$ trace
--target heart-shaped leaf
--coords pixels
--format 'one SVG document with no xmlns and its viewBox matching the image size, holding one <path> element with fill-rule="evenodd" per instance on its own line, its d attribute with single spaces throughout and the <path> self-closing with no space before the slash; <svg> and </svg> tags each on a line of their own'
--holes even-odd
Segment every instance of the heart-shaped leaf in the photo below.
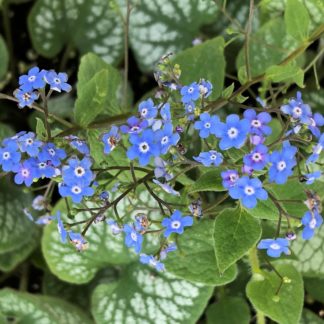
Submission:
<svg viewBox="0 0 324 324">
<path fill-rule="evenodd" d="M 203 311 L 212 293 L 213 288 L 178 279 L 171 275 L 166 273 L 156 273 L 141 265 L 137 264 L 128 267 L 123 273 L 119 281 L 115 283 L 105 284 L 99 285 L 94 292 L 92 300 L 92 311 L 97 324 L 112 323 L 145 323 L 152 324 L 160 323 L 187 324 L 196 323 Z"/>
</svg>

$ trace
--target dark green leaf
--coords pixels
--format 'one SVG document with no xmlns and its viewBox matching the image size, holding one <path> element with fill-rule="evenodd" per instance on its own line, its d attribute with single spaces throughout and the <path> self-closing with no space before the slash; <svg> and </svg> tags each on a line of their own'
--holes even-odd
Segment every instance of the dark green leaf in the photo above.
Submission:
<svg viewBox="0 0 324 324">
<path fill-rule="evenodd" d="M 214 191 L 218 192 L 225 191 L 227 190 L 222 186 L 222 179 L 220 173 L 222 172 L 219 170 L 210 170 L 212 171 L 208 171 L 201 176 L 189 189 L 189 193 L 208 191 Z"/>
<path fill-rule="evenodd" d="M 311 296 L 313 298 L 317 301 L 324 303 L 324 279 L 316 278 L 304 278 L 304 282 L 306 290 Z"/>
<path fill-rule="evenodd" d="M 2 36 L 0 34 L 0 80 L 2 79 L 7 71 L 9 62 L 9 56 L 8 51 L 6 45 Z"/>
</svg>

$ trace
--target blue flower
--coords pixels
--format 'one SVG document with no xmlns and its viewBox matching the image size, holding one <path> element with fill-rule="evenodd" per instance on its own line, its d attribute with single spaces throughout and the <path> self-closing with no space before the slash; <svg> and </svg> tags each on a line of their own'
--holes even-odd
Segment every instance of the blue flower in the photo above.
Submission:
<svg viewBox="0 0 324 324">
<path fill-rule="evenodd" d="M 56 217 L 55 216 L 46 215 L 39 217 L 35 222 L 35 224 L 40 225 L 47 225 L 51 223 Z"/>
<path fill-rule="evenodd" d="M 156 131 L 155 135 L 157 143 L 159 143 L 160 149 L 161 154 L 166 154 L 171 146 L 175 146 L 178 142 L 181 136 L 177 133 L 173 133 L 173 125 L 170 123 L 168 123 L 164 125 L 163 129 Z"/>
<path fill-rule="evenodd" d="M 57 167 L 61 165 L 61 160 L 65 159 L 66 157 L 66 153 L 63 149 L 59 149 L 52 143 L 47 143 L 47 144 L 43 146 L 42 150 L 39 154 L 39 159 L 42 161 L 48 161 L 55 167 Z"/>
<path fill-rule="evenodd" d="M 66 139 L 71 140 L 70 142 L 70 146 L 75 149 L 81 153 L 85 155 L 89 155 L 90 151 L 88 146 L 85 141 L 81 140 L 76 136 L 67 136 Z"/>
<path fill-rule="evenodd" d="M 263 144 L 265 141 L 265 137 L 258 135 L 250 135 L 249 140 L 250 138 L 250 142 L 252 145 L 256 145 Z"/>
<path fill-rule="evenodd" d="M 246 166 L 250 167 L 254 170 L 261 170 L 265 167 L 268 162 L 269 157 L 267 153 L 268 149 L 265 145 L 259 144 L 253 150 L 250 154 L 244 156 L 243 161 Z"/>
<path fill-rule="evenodd" d="M 323 115 L 319 113 L 315 113 L 310 119 L 310 123 L 308 126 L 309 129 L 315 137 L 319 138 L 321 134 L 320 132 L 320 128 L 319 130 L 318 126 L 323 126 L 324 124 L 324 119 Z"/>
<path fill-rule="evenodd" d="M 308 211 L 306 212 L 301 220 L 301 222 L 304 226 L 302 233 L 302 237 L 304 240 L 308 240 L 312 238 L 314 236 L 315 230 L 316 228 L 320 227 L 323 222 L 323 220 L 321 216 L 316 209 L 314 212 Z"/>
<path fill-rule="evenodd" d="M 79 252 L 80 252 L 86 249 L 88 245 L 84 238 L 80 233 L 76 233 L 72 231 L 69 231 L 69 237 L 71 242 L 76 248 Z"/>
<path fill-rule="evenodd" d="M 171 216 L 170 218 L 164 218 L 162 221 L 162 226 L 166 228 L 164 234 L 165 237 L 169 237 L 172 233 L 182 234 L 184 231 L 184 227 L 191 226 L 193 225 L 193 218 L 190 216 L 183 216 L 182 218 L 182 213 L 178 210 L 176 210 Z"/>
<path fill-rule="evenodd" d="M 23 75 L 19 77 L 19 81 L 20 89 L 24 91 L 25 92 L 30 92 L 35 89 L 41 89 L 45 87 L 44 74 L 45 76 L 46 71 L 44 70 L 40 71 L 38 67 L 34 67 L 29 70 L 27 75 Z"/>
<path fill-rule="evenodd" d="M 93 179 L 93 174 L 90 168 L 92 164 L 91 160 L 89 158 L 85 157 L 80 162 L 80 160 L 76 158 L 72 158 L 68 160 L 68 165 L 64 166 L 62 170 L 62 174 L 64 182 L 64 183 L 69 184 L 75 184 L 75 182 L 79 182 L 83 181 L 84 183 L 89 184 Z"/>
<path fill-rule="evenodd" d="M 185 114 L 187 117 L 189 121 L 194 120 L 195 116 L 194 114 L 195 110 L 195 106 L 194 102 L 191 101 L 185 104 Z"/>
<path fill-rule="evenodd" d="M 18 107 L 21 109 L 27 106 L 28 107 L 32 107 L 33 103 L 38 99 L 39 95 L 38 93 L 34 92 L 28 92 L 21 89 L 17 89 L 14 93 L 14 95 L 18 100 Z"/>
<path fill-rule="evenodd" d="M 164 123 L 170 123 L 172 121 L 171 118 L 170 105 L 169 103 L 159 104 L 160 111 L 160 115 Z M 161 104 L 162 106 L 160 109 Z"/>
<path fill-rule="evenodd" d="M 138 111 L 141 117 L 141 118 L 146 119 L 156 118 L 158 111 L 154 104 L 153 100 L 151 98 L 147 100 L 140 103 L 139 106 Z"/>
<path fill-rule="evenodd" d="M 143 236 L 139 233 L 132 227 L 130 225 L 126 224 L 124 227 L 125 237 L 125 242 L 126 246 L 130 248 L 133 247 L 135 251 L 137 254 L 140 253 L 142 245 L 143 240 Z"/>
<path fill-rule="evenodd" d="M 164 247 L 162 249 L 160 253 L 160 260 L 162 260 L 166 259 L 168 253 L 172 252 L 178 249 L 177 248 L 177 247 L 175 243 L 171 242 Z"/>
<path fill-rule="evenodd" d="M 249 109 L 244 112 L 244 118 L 248 120 L 250 123 L 250 133 L 253 134 L 261 136 L 266 136 L 271 135 L 272 131 L 271 127 L 267 125 L 271 120 L 272 119 L 270 114 L 266 112 L 262 112 L 258 114 L 256 112 L 254 109 Z"/>
<path fill-rule="evenodd" d="M 161 183 L 161 182 L 155 179 L 153 179 L 153 182 L 161 187 L 164 191 L 168 193 L 176 196 L 180 196 L 180 193 L 172 188 L 171 186 L 165 183 L 166 184 Z"/>
<path fill-rule="evenodd" d="M 149 129 L 145 129 L 141 134 L 131 134 L 129 140 L 132 145 L 127 152 L 127 156 L 131 161 L 138 157 L 140 165 L 144 166 L 148 164 L 152 156 L 158 156 L 160 153 L 159 145 L 154 141 L 155 135 L 153 131 Z"/>
<path fill-rule="evenodd" d="M 18 147 L 16 143 L 10 143 L 9 141 L 8 145 L 7 145 L 3 148 L 0 147 L 0 166 L 2 167 L 3 171 L 7 172 L 14 171 L 17 167 L 21 159 L 21 153 L 17 151 Z"/>
<path fill-rule="evenodd" d="M 313 184 L 316 179 L 320 178 L 322 174 L 321 171 L 317 171 L 307 174 L 305 174 L 304 177 L 305 177 L 307 181 L 306 180 L 306 184 L 310 185 Z"/>
<path fill-rule="evenodd" d="M 120 136 L 118 127 L 116 126 L 112 126 L 109 132 L 103 135 L 102 140 L 104 144 L 104 153 L 107 154 L 114 150 L 120 140 Z"/>
<path fill-rule="evenodd" d="M 278 184 L 283 184 L 287 181 L 288 177 L 294 173 L 292 169 L 296 164 L 295 155 L 297 151 L 296 147 L 290 145 L 289 142 L 285 142 L 281 151 L 275 151 L 270 155 L 269 160 L 272 164 L 269 170 L 269 182 L 275 182 Z"/>
<path fill-rule="evenodd" d="M 34 157 L 38 155 L 39 154 L 39 150 L 43 143 L 35 138 L 35 133 L 29 132 L 28 133 L 22 136 L 18 139 L 20 147 L 20 151 L 22 152 L 26 152 L 29 156 Z"/>
<path fill-rule="evenodd" d="M 262 182 L 257 178 L 250 178 L 246 176 L 238 179 L 235 186 L 229 188 L 229 195 L 234 199 L 240 199 L 243 205 L 248 208 L 254 208 L 257 204 L 257 199 L 264 200 L 268 200 L 268 195 L 267 191 L 262 188 Z"/>
<path fill-rule="evenodd" d="M 223 187 L 227 189 L 228 189 L 236 185 L 237 180 L 239 179 L 239 175 L 237 171 L 235 170 L 229 170 L 221 172 L 221 176 L 223 180 L 222 183 Z"/>
<path fill-rule="evenodd" d="M 264 239 L 260 241 L 257 247 L 259 249 L 266 249 L 267 251 L 267 255 L 271 257 L 276 258 L 280 257 L 282 253 L 288 255 L 290 254 L 289 247 L 289 240 L 285 238 L 278 238 L 276 239 Z"/>
<path fill-rule="evenodd" d="M 68 92 L 70 92 L 72 88 L 71 85 L 70 85 L 67 83 L 68 77 L 66 73 L 58 73 L 58 74 L 54 71 L 48 71 L 44 76 L 45 81 L 50 85 L 50 89 L 59 92 L 63 91 Z"/>
<path fill-rule="evenodd" d="M 219 130 L 220 125 L 221 125 L 219 117 L 215 115 L 212 116 L 208 113 L 202 113 L 200 116 L 200 120 L 195 122 L 194 127 L 195 129 L 199 130 L 199 136 L 202 138 L 207 138 L 210 134 L 219 135 L 220 135 Z"/>
<path fill-rule="evenodd" d="M 158 260 L 152 255 L 141 254 L 140 257 L 140 262 L 143 264 L 147 264 L 154 268 L 155 269 L 160 272 L 165 270 L 164 264 Z"/>
<path fill-rule="evenodd" d="M 122 125 L 120 128 L 121 132 L 125 134 L 127 133 L 129 134 L 133 134 L 133 133 L 137 134 L 139 133 L 148 126 L 148 122 L 145 120 L 140 119 L 135 117 L 134 115 L 127 120 L 127 124 L 129 125 Z"/>
<path fill-rule="evenodd" d="M 35 171 L 35 178 L 52 178 L 56 173 L 55 169 L 51 164 L 47 163 L 47 160 L 38 159 L 36 158 L 29 159 L 32 163 L 34 167 Z"/>
<path fill-rule="evenodd" d="M 199 86 L 200 94 L 205 98 L 207 98 L 212 92 L 213 87 L 211 83 L 212 82 L 207 81 L 203 79 L 200 82 Z"/>
<path fill-rule="evenodd" d="M 308 158 L 306 162 L 307 164 L 309 163 L 313 163 L 317 161 L 319 157 L 319 156 L 322 151 L 324 147 L 324 133 L 320 136 L 318 144 L 314 145 L 312 151 L 313 149 L 313 152 Z"/>
<path fill-rule="evenodd" d="M 283 105 L 281 108 L 281 111 L 286 114 L 291 116 L 294 120 L 297 120 L 304 124 L 310 124 L 312 115 L 311 109 L 309 105 L 303 103 L 302 96 L 301 92 L 297 92 L 296 98 L 292 98 L 287 105 Z"/>
<path fill-rule="evenodd" d="M 113 235 L 117 235 L 124 231 L 123 227 L 120 227 L 117 222 L 111 219 L 109 219 L 105 222 L 109 225 Z"/>
<path fill-rule="evenodd" d="M 67 236 L 68 234 L 65 228 L 64 227 L 63 223 L 61 219 L 61 214 L 59 210 L 56 214 L 57 226 L 59 234 L 60 234 L 62 243 L 66 243 L 67 241 Z"/>
<path fill-rule="evenodd" d="M 173 174 L 169 173 L 167 170 L 168 163 L 163 160 L 163 159 L 159 157 L 155 157 L 154 160 L 155 167 L 154 172 L 155 177 L 158 178 L 162 178 L 162 177 L 166 179 L 166 181 L 170 181 L 173 177 Z"/>
<path fill-rule="evenodd" d="M 90 187 L 89 188 L 89 184 L 79 181 L 80 182 L 70 183 L 68 185 L 65 183 L 60 184 L 58 188 L 59 192 L 62 197 L 71 197 L 72 201 L 75 203 L 80 203 L 85 196 L 92 196 L 94 193 L 94 189 Z"/>
<path fill-rule="evenodd" d="M 250 129 L 250 122 L 246 119 L 240 120 L 238 115 L 232 114 L 226 117 L 226 123 L 220 123 L 216 136 L 221 138 L 220 143 L 219 141 L 219 146 L 221 150 L 225 150 L 229 149 L 233 147 L 238 148 L 242 147 L 245 142 L 248 133 Z"/>
<path fill-rule="evenodd" d="M 201 152 L 198 157 L 193 157 L 193 159 L 201 163 L 205 166 L 208 167 L 212 165 L 217 166 L 218 166 L 223 162 L 223 158 L 222 154 L 216 151 L 212 150 L 208 151 L 210 152 Z"/>
<path fill-rule="evenodd" d="M 182 96 L 182 99 L 181 99 L 183 103 L 189 103 L 189 102 L 197 100 L 200 96 L 200 92 L 199 85 L 196 83 L 198 82 L 194 82 L 188 86 L 184 86 L 182 87 L 180 92 Z"/>
<path fill-rule="evenodd" d="M 36 172 L 33 164 L 31 160 L 26 160 L 18 165 L 16 169 L 13 171 L 17 173 L 16 174 L 14 178 L 14 182 L 19 185 L 23 183 L 28 187 L 32 184 L 34 179 L 36 176 Z"/>
<path fill-rule="evenodd" d="M 44 210 L 46 206 L 46 200 L 44 196 L 43 195 L 39 195 L 37 196 L 33 199 L 32 206 L 33 209 L 40 211 Z"/>
</svg>

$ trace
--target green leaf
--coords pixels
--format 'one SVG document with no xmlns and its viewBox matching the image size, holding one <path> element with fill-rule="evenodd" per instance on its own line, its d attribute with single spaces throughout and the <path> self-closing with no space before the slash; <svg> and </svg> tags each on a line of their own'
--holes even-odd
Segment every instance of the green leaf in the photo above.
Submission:
<svg viewBox="0 0 324 324">
<path fill-rule="evenodd" d="M 295 39 L 288 35 L 286 33 L 284 21 L 280 18 L 270 20 L 266 23 L 253 34 L 251 36 L 250 47 L 249 52 L 251 73 L 253 77 L 264 73 L 270 67 L 278 64 L 284 60 L 293 50 L 297 48 L 298 43 Z M 243 66 L 245 66 L 244 51 L 243 48 L 239 53 L 236 64 L 238 70 Z"/>
<path fill-rule="evenodd" d="M 266 78 L 272 81 L 273 82 L 287 82 L 292 83 L 292 82 L 296 83 L 299 87 L 303 88 L 304 86 L 304 72 L 302 69 L 292 62 L 288 63 L 290 64 L 282 65 L 278 65 L 269 67 L 266 71 Z"/>
<path fill-rule="evenodd" d="M 283 283 L 278 296 L 276 296 L 276 292 L 280 284 L 281 278 L 274 272 L 263 271 L 262 274 L 264 278 L 260 278 L 260 275 L 253 277 L 247 286 L 246 290 L 247 296 L 255 308 L 274 321 L 280 324 L 294 324 L 298 323 L 301 316 L 304 294 L 302 277 L 298 271 L 291 265 L 281 265 L 276 267 L 277 271 L 284 277 L 289 278 L 289 283 Z"/>
<path fill-rule="evenodd" d="M 177 53 L 186 48 L 192 46 L 192 41 L 199 36 L 199 30 L 201 26 L 213 21 L 215 17 L 216 7 L 212 0 L 207 0 L 203 1 L 197 0 L 189 0 L 182 4 L 177 0 L 157 0 L 153 1 L 149 0 L 142 0 L 132 12 L 130 19 L 130 43 L 136 58 L 141 69 L 145 71 L 152 69 L 162 56 L 170 52 Z"/>
<path fill-rule="evenodd" d="M 30 240 L 35 237 L 36 229 L 35 224 L 28 219 L 23 213 L 23 209 L 31 205 L 31 195 L 12 185 L 4 179 L 1 179 L 0 184 L 0 253 L 4 253 L 12 251 L 21 246 L 29 244 Z"/>
<path fill-rule="evenodd" d="M 207 41 L 202 44 L 193 47 L 180 52 L 175 58 L 173 62 L 179 64 L 182 72 L 181 74 L 180 81 L 184 84 L 189 84 L 194 81 L 198 81 L 203 78 L 210 81 L 213 85 L 213 91 L 210 97 L 212 99 L 218 98 L 221 94 L 224 84 L 225 68 L 224 47 L 225 43 L 223 37 L 218 37 Z"/>
<path fill-rule="evenodd" d="M 246 211 L 239 206 L 235 209 L 226 209 L 216 217 L 214 232 L 215 252 L 219 270 L 222 273 L 238 260 L 244 256 L 248 251 L 251 248 L 258 242 L 261 236 L 261 227 L 259 221 L 252 216 Z"/>
<path fill-rule="evenodd" d="M 304 41 L 308 35 L 310 22 L 310 18 L 307 10 L 303 3 L 298 0 L 287 0 L 286 8 L 285 13 L 285 22 L 288 35 L 289 34 L 299 41 Z"/>
<path fill-rule="evenodd" d="M 174 278 L 172 275 L 165 273 L 157 273 L 145 268 L 139 264 L 129 266 L 123 273 L 122 276 L 118 282 L 114 283 L 99 285 L 94 292 L 92 300 L 92 312 L 95 318 L 96 324 L 113 323 L 144 323 L 153 324 L 157 323 L 188 324 L 194 324 L 200 317 L 212 293 L 213 288 L 191 283 L 187 281 Z"/>
<path fill-rule="evenodd" d="M 324 303 L 324 279 L 316 278 L 304 278 L 304 282 L 306 291 L 310 294 L 312 298 L 313 298 L 317 301 Z"/>
<path fill-rule="evenodd" d="M 179 277 L 193 282 L 202 283 L 208 285 L 224 285 L 234 280 L 237 274 L 236 267 L 232 266 L 222 274 L 220 274 L 214 250 L 214 242 L 213 237 L 214 221 L 210 220 L 202 220 L 198 223 L 194 223 L 193 227 L 187 229 L 177 240 L 177 251 L 170 253 L 165 261 L 166 270 Z"/>
<path fill-rule="evenodd" d="M 11 289 L 2 289 L 0 292 L 0 312 L 11 318 L 15 318 L 17 322 L 26 324 L 43 323 L 59 323 L 63 324 L 80 323 L 92 323 L 92 321 L 78 308 L 60 299 L 56 298 L 31 294 L 27 293 L 17 292 Z"/>
<path fill-rule="evenodd" d="M 41 118 L 36 117 L 36 131 L 37 137 L 41 140 L 46 140 L 47 136 L 46 128 L 45 127 L 44 123 Z"/>
<path fill-rule="evenodd" d="M 230 98 L 230 96 L 231 96 L 233 92 L 235 87 L 235 83 L 233 82 L 230 86 L 226 87 L 222 92 L 222 97 L 226 99 Z"/>
<path fill-rule="evenodd" d="M 304 308 L 301 319 L 300 324 L 324 324 L 324 320 L 319 317 L 311 311 L 305 308 Z"/>
<path fill-rule="evenodd" d="M 242 298 L 238 297 L 224 297 L 218 302 L 210 305 L 207 309 L 206 315 L 207 317 L 207 324 L 246 324 L 250 323 L 251 318 L 250 314 L 250 310 L 248 305 L 246 301 Z"/>
<path fill-rule="evenodd" d="M 60 53 L 64 46 L 68 46 L 68 50 L 75 48 L 79 50 L 82 54 L 93 52 L 99 55 L 107 63 L 115 64 L 119 62 L 121 58 L 123 49 L 123 30 L 122 21 L 117 11 L 110 6 L 110 1 L 102 0 L 42 0 L 38 0 L 33 7 L 28 17 L 28 25 L 33 45 L 37 52 L 46 57 L 51 58 L 56 56 Z"/>
<path fill-rule="evenodd" d="M 226 191 L 226 190 L 222 185 L 222 179 L 220 173 L 222 172 L 219 170 L 210 170 L 212 171 L 208 171 L 201 176 L 189 189 L 189 193 L 208 191 L 214 191 L 219 192 Z"/>
<path fill-rule="evenodd" d="M 4 40 L 2 36 L 0 34 L 0 80 L 4 77 L 8 69 L 9 61 L 9 56 L 7 48 Z"/>
</svg>

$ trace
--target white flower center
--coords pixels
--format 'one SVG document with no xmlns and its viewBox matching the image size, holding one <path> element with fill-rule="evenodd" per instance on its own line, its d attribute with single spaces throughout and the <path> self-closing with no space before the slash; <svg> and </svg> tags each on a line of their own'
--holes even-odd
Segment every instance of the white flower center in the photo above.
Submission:
<svg viewBox="0 0 324 324">
<path fill-rule="evenodd" d="M 74 170 L 75 175 L 78 177 L 82 177 L 85 173 L 85 169 L 80 166 L 78 167 Z"/>
<path fill-rule="evenodd" d="M 144 118 L 146 116 L 148 111 L 147 108 L 144 108 L 141 110 L 141 114 Z"/>
<path fill-rule="evenodd" d="M 71 190 L 74 194 L 78 194 L 81 193 L 81 188 L 78 186 L 73 186 Z"/>
<path fill-rule="evenodd" d="M 277 163 L 277 168 L 279 171 L 283 171 L 286 167 L 286 162 L 285 161 L 281 161 Z"/>
<path fill-rule="evenodd" d="M 190 94 L 193 93 L 194 89 L 193 87 L 189 87 L 188 90 L 189 95 Z"/>
<path fill-rule="evenodd" d="M 255 189 L 254 188 L 250 186 L 246 186 L 244 189 L 245 194 L 251 196 L 249 195 L 253 195 L 255 193 Z"/>
<path fill-rule="evenodd" d="M 161 144 L 165 145 L 166 144 L 169 142 L 168 136 L 164 136 L 161 141 Z"/>
<path fill-rule="evenodd" d="M 251 124 L 252 126 L 258 128 L 262 126 L 260 125 L 262 125 L 260 121 L 256 119 L 252 120 Z"/>
<path fill-rule="evenodd" d="M 181 224 L 179 221 L 172 221 L 171 224 L 171 228 L 176 229 L 180 228 Z"/>
<path fill-rule="evenodd" d="M 49 149 L 48 151 L 51 156 L 55 156 L 55 150 L 53 149 Z"/>
<path fill-rule="evenodd" d="M 217 157 L 216 154 L 212 154 L 210 157 L 211 160 L 216 160 Z"/>
<path fill-rule="evenodd" d="M 32 145 L 34 141 L 32 141 L 34 140 L 30 138 L 26 140 L 26 145 Z"/>
<path fill-rule="evenodd" d="M 21 173 L 23 177 L 28 177 L 30 174 L 29 170 L 27 169 L 22 169 Z"/>
<path fill-rule="evenodd" d="M 58 78 L 55 78 L 54 81 L 56 84 L 60 84 L 61 82 L 62 81 Z"/>
<path fill-rule="evenodd" d="M 311 229 L 315 229 L 317 223 L 315 218 L 314 218 L 309 222 L 309 226 Z"/>
<path fill-rule="evenodd" d="M 134 132 L 139 130 L 139 127 L 138 126 L 134 126 L 131 128 L 131 132 L 132 130 Z"/>
<path fill-rule="evenodd" d="M 141 144 L 140 142 L 139 149 L 141 153 L 146 153 L 148 152 L 150 148 L 147 142 L 142 142 Z"/>
<path fill-rule="evenodd" d="M 297 106 L 298 107 L 294 107 L 293 110 L 294 115 L 298 116 L 299 117 L 302 113 L 302 109 L 301 108 Z"/>
<path fill-rule="evenodd" d="M 274 243 L 270 245 L 270 248 L 275 250 L 279 250 L 281 247 L 279 244 L 275 243 Z"/>
<path fill-rule="evenodd" d="M 46 168 L 47 164 L 46 166 L 46 163 L 42 162 L 38 164 L 39 168 L 42 169 Z"/>
<path fill-rule="evenodd" d="M 237 137 L 238 133 L 238 129 L 234 127 L 231 127 L 228 131 L 227 133 L 230 138 L 232 139 Z"/>
<path fill-rule="evenodd" d="M 2 156 L 4 160 L 8 160 L 9 159 L 11 155 L 10 156 L 10 152 L 4 152 L 2 155 Z"/>
<path fill-rule="evenodd" d="M 36 77 L 37 76 L 33 75 L 29 77 L 28 76 L 28 81 L 31 82 L 35 81 Z"/>
<path fill-rule="evenodd" d="M 254 153 L 252 156 L 252 160 L 256 162 L 260 162 L 258 161 L 262 160 L 262 157 L 260 153 Z"/>
<path fill-rule="evenodd" d="M 29 101 L 31 97 L 31 95 L 27 92 L 22 95 L 24 101 Z"/>
<path fill-rule="evenodd" d="M 210 122 L 206 122 L 204 125 L 205 128 L 209 129 L 211 126 Z"/>
<path fill-rule="evenodd" d="M 235 182 L 238 178 L 238 176 L 237 175 L 233 173 L 234 174 L 230 174 L 229 177 L 229 178 L 231 182 Z"/>
<path fill-rule="evenodd" d="M 131 232 L 131 237 L 133 241 L 137 242 L 137 234 L 135 232 Z"/>
</svg>

